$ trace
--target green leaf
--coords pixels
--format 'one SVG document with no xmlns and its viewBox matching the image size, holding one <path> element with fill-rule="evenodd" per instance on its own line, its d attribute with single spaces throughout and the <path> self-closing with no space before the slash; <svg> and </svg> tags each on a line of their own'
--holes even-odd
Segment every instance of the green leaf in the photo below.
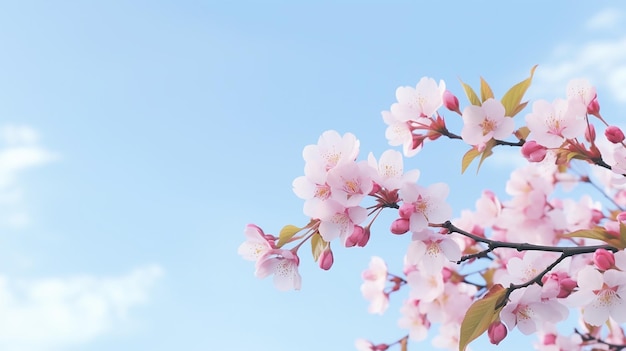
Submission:
<svg viewBox="0 0 626 351">
<path fill-rule="evenodd" d="M 522 126 L 524 127 L 520 127 L 516 132 L 516 137 L 520 138 L 518 139 L 522 139 L 526 140 L 530 132 L 529 128 L 526 126 Z"/>
<path fill-rule="evenodd" d="M 482 102 L 484 102 L 488 99 L 490 98 L 494 98 L 494 95 L 492 90 L 486 81 L 481 77 L 480 79 L 481 85 L 480 89 Z"/>
<path fill-rule="evenodd" d="M 478 97 L 474 90 L 468 85 L 466 84 L 462 81 L 460 81 L 468 99 L 472 105 L 481 106 L 481 102 Z"/>
<path fill-rule="evenodd" d="M 492 148 L 493 150 L 494 146 L 495 148 L 496 142 L 493 138 L 487 142 L 485 147 L 483 151 L 482 152 L 481 158 L 479 164 L 477 168 L 477 174 L 482 164 L 485 159 L 493 154 Z"/>
<path fill-rule="evenodd" d="M 617 248 L 622 249 L 626 248 L 626 226 L 622 223 L 620 223 L 620 232 L 619 236 L 618 236 L 607 231 L 604 227 L 598 226 L 591 229 L 583 229 L 572 232 L 564 235 L 566 237 L 574 237 L 595 239 L 603 241 L 609 245 Z"/>
<path fill-rule="evenodd" d="M 462 159 L 462 173 L 464 173 L 467 168 L 471 163 L 480 153 L 476 148 L 471 148 L 473 149 L 468 150 Z"/>
<path fill-rule="evenodd" d="M 506 296 L 507 289 L 505 289 L 499 284 L 495 284 L 483 298 L 474 302 L 469 308 L 462 322 L 461 326 L 459 342 L 459 351 L 465 351 L 469 343 L 479 337 L 488 329 L 490 324 L 499 318 L 500 310 L 504 307 L 503 300 Z"/>
<path fill-rule="evenodd" d="M 512 117 L 520 111 L 524 107 L 519 108 L 520 103 L 525 93 L 529 87 L 531 83 L 537 64 L 531 69 L 529 78 L 515 85 L 507 91 L 504 95 L 501 100 L 502 103 L 505 108 L 505 115 Z"/>
<path fill-rule="evenodd" d="M 284 245 L 289 242 L 292 237 L 302 229 L 293 225 L 285 225 L 281 230 L 279 234 L 279 239 L 277 245 L 278 249 Z"/>
<path fill-rule="evenodd" d="M 315 262 L 317 262 L 321 254 L 328 246 L 328 242 L 325 242 L 319 233 L 320 232 L 316 232 L 311 238 L 311 242 L 312 254 L 313 257 Z"/>
</svg>

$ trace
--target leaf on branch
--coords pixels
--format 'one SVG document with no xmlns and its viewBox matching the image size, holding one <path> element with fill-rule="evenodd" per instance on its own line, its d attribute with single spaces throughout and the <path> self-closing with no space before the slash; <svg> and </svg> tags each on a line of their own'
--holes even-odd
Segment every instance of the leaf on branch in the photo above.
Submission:
<svg viewBox="0 0 626 351">
<path fill-rule="evenodd" d="M 484 102 L 488 99 L 490 98 L 494 98 L 494 95 L 492 90 L 486 81 L 481 77 L 480 76 L 480 81 L 481 85 L 480 89 L 482 102 Z"/>
<path fill-rule="evenodd" d="M 583 229 L 572 232 L 564 235 L 566 237 L 571 237 L 586 238 L 600 240 L 613 247 L 620 249 L 626 248 L 626 226 L 622 223 L 620 223 L 620 232 L 619 236 L 611 233 L 607 231 L 604 227 L 598 226 L 591 229 Z"/>
<path fill-rule="evenodd" d="M 292 237 L 302 229 L 293 225 L 285 225 L 281 230 L 279 234 L 279 239 L 277 245 L 278 249 L 284 245 L 290 241 Z"/>
<path fill-rule="evenodd" d="M 321 254 L 328 246 L 328 242 L 324 241 L 319 232 L 316 232 L 311 238 L 310 243 L 311 241 L 312 254 L 315 262 L 317 262 Z"/>
<path fill-rule="evenodd" d="M 487 142 L 485 147 L 482 152 L 481 158 L 477 168 L 477 174 L 482 164 L 485 159 L 493 154 L 492 150 L 494 146 L 495 148 L 496 142 L 493 138 Z"/>
<path fill-rule="evenodd" d="M 529 101 L 524 101 L 526 102 L 521 103 L 515 108 L 510 117 L 512 117 L 519 113 L 520 112 L 527 106 L 528 102 Z"/>
<path fill-rule="evenodd" d="M 459 351 L 465 351 L 469 343 L 477 338 L 487 331 L 490 324 L 499 318 L 499 314 L 504 305 L 502 303 L 507 291 L 502 285 L 496 284 L 491 288 L 483 298 L 474 302 L 469 308 L 462 322 L 461 326 L 459 342 Z"/>
<path fill-rule="evenodd" d="M 519 112 L 526 106 L 527 102 L 520 104 L 523 97 L 530 85 L 537 65 L 534 65 L 531 70 L 529 78 L 515 85 L 507 91 L 504 95 L 501 100 L 502 103 L 505 108 L 505 115 L 512 117 L 516 115 Z M 521 104 L 523 106 L 520 108 Z"/>
<path fill-rule="evenodd" d="M 462 161 L 462 173 L 464 173 L 467 168 L 476 157 L 481 154 L 475 147 L 473 147 L 463 156 Z"/>
<path fill-rule="evenodd" d="M 463 88 L 468 99 L 472 105 L 481 106 L 481 102 L 478 97 L 474 90 L 471 87 L 460 80 L 460 82 Z"/>
</svg>

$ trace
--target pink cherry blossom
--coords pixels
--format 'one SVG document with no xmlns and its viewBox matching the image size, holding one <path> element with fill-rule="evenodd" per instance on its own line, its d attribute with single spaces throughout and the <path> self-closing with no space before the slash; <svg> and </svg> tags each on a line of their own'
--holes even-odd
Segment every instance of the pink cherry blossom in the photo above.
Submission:
<svg viewBox="0 0 626 351">
<path fill-rule="evenodd" d="M 352 162 L 348 163 L 344 163 L 335 167 L 328 172 L 327 183 L 331 188 L 331 198 L 346 207 L 358 206 L 362 199 L 369 194 L 373 187 L 372 177 L 375 171 L 365 162 L 357 163 Z"/>
<path fill-rule="evenodd" d="M 347 133 L 341 136 L 335 130 L 330 130 L 323 133 L 319 138 L 317 145 L 309 145 L 304 148 L 303 153 L 303 157 L 305 161 L 305 173 L 311 180 L 316 181 L 325 179 L 325 173 L 342 162 L 353 162 L 358 156 L 360 142 L 356 138 L 353 134 Z M 323 183 L 323 181 L 317 183 Z"/>
<path fill-rule="evenodd" d="M 405 121 L 412 120 L 422 117 L 430 117 L 443 105 L 443 95 L 445 91 L 445 83 L 441 80 L 438 86 L 434 79 L 426 77 L 422 77 L 415 88 L 406 86 L 397 88 L 396 93 L 397 102 L 391 106 L 391 113 Z"/>
<path fill-rule="evenodd" d="M 429 223 L 442 223 L 450 219 L 452 212 L 451 206 L 444 201 L 447 196 L 449 191 L 447 184 L 443 183 L 438 183 L 430 185 L 427 189 L 416 184 L 408 183 L 401 188 L 399 193 L 405 204 L 411 206 L 410 216 L 409 218 L 411 231 L 418 232 L 427 227 Z"/>
<path fill-rule="evenodd" d="M 471 145 L 483 145 L 492 138 L 500 139 L 504 139 L 511 135 L 515 127 L 513 119 L 505 116 L 505 109 L 500 101 L 493 99 L 488 99 L 480 106 L 471 105 L 464 108 L 462 116 L 464 124 L 461 132 L 461 136 L 465 142 Z"/>
<path fill-rule="evenodd" d="M 461 259 L 461 251 L 457 243 L 448 235 L 439 234 L 429 230 L 425 230 L 414 233 L 413 240 L 409 245 L 407 252 L 406 259 L 407 263 L 412 264 L 421 264 L 428 272 L 440 272 L 446 262 L 455 262 Z"/>
<path fill-rule="evenodd" d="M 261 228 L 253 224 L 248 224 L 244 230 L 244 234 L 247 240 L 238 247 L 238 254 L 242 256 L 245 260 L 256 261 L 269 251 L 276 248 L 273 240 L 269 241 L 266 235 Z"/>
<path fill-rule="evenodd" d="M 386 189 L 391 190 L 398 189 L 405 183 L 416 183 L 420 174 L 420 170 L 412 170 L 405 173 L 404 170 L 402 154 L 395 150 L 386 150 L 381 156 L 378 163 L 372 153 L 369 154 L 368 159 L 368 164 L 377 171 L 373 177 L 374 181 Z"/>
<path fill-rule="evenodd" d="M 534 140 L 539 144 L 549 148 L 554 148 L 558 147 L 567 139 L 572 139 L 583 135 L 587 125 L 585 119 L 586 108 L 580 100 L 570 99 L 571 100 L 556 99 L 552 104 L 544 100 L 539 100 L 533 103 L 532 112 L 526 116 L 526 123 L 531 132 L 528 140 Z"/>
<path fill-rule="evenodd" d="M 426 315 L 421 312 L 419 308 L 419 300 L 410 299 L 405 301 L 400 310 L 402 316 L 398 322 L 398 326 L 403 329 L 409 329 L 409 338 L 413 341 L 421 341 L 426 339 L 431 324 Z"/>
<path fill-rule="evenodd" d="M 568 99 L 574 99 L 580 101 L 585 108 L 587 108 L 597 96 L 596 92 L 596 88 L 590 84 L 588 80 L 584 79 L 573 79 L 568 82 L 566 89 Z"/>
<path fill-rule="evenodd" d="M 300 290 L 301 286 L 301 277 L 298 271 L 299 259 L 295 253 L 289 250 L 274 249 L 267 252 L 257 260 L 255 275 L 259 278 L 264 278 L 270 275 L 274 274 L 274 285 L 279 290 L 285 291 L 293 289 Z"/>
<path fill-rule="evenodd" d="M 329 242 L 337 238 L 341 238 L 341 242 L 345 244 L 346 239 L 354 232 L 356 226 L 367 218 L 367 210 L 361 206 L 346 207 L 333 200 L 328 200 L 322 208 L 317 209 L 318 216 L 314 216 L 320 219 L 319 232 L 322 237 L 325 241 Z"/>
<path fill-rule="evenodd" d="M 500 315 L 501 319 L 511 331 L 516 326 L 523 334 L 528 335 L 536 332 L 541 323 L 545 322 L 556 323 L 566 318 L 569 312 L 566 307 L 554 299 L 541 300 L 541 287 L 537 285 L 530 285 L 528 287 L 514 290 L 510 295 L 510 300 L 502 310 Z"/>
<path fill-rule="evenodd" d="M 611 269 L 602 273 L 591 266 L 586 266 L 578 272 L 577 279 L 579 290 L 571 294 L 568 298 L 568 302 L 574 306 L 579 306 L 583 307 L 583 319 L 588 323 L 595 326 L 599 326 L 605 323 L 609 317 L 620 323 L 626 322 L 626 302 L 623 297 L 626 296 L 626 272 Z"/>
<path fill-rule="evenodd" d="M 416 270 L 407 274 L 406 280 L 411 288 L 411 292 L 410 294 L 411 298 L 418 300 L 421 302 L 427 303 L 432 301 L 444 292 L 444 286 L 443 277 L 440 271 L 432 271 L 424 269 L 422 270 Z"/>
<path fill-rule="evenodd" d="M 388 111 L 382 111 L 383 120 L 388 126 L 386 130 L 385 135 L 390 146 L 396 146 L 403 145 L 403 152 L 406 157 L 410 157 L 416 155 L 421 148 L 421 145 L 415 145 L 412 130 L 410 123 L 404 120 L 402 120 Z M 418 123 L 422 123 L 428 125 L 432 122 L 427 118 L 418 118 Z"/>
</svg>

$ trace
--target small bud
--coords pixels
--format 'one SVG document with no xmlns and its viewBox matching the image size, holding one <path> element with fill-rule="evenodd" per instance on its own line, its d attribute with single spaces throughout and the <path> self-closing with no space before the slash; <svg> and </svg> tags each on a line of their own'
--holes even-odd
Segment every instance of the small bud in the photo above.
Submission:
<svg viewBox="0 0 626 351">
<path fill-rule="evenodd" d="M 556 340 L 557 336 L 555 334 L 551 333 L 550 334 L 546 334 L 544 337 L 543 344 L 546 345 L 552 345 L 556 344 Z"/>
<path fill-rule="evenodd" d="M 599 117 L 600 107 L 599 103 L 597 100 L 597 96 L 590 101 L 587 107 L 587 113 L 593 115 L 597 117 Z"/>
<path fill-rule="evenodd" d="M 404 203 L 400 206 L 399 211 L 400 218 L 409 219 L 416 209 L 413 203 Z"/>
<path fill-rule="evenodd" d="M 369 194 L 371 196 L 375 194 L 379 191 L 381 190 L 381 186 L 378 183 L 374 182 L 373 181 L 373 185 L 372 189 Z"/>
<path fill-rule="evenodd" d="M 544 146 L 539 144 L 535 141 L 530 140 L 524 143 L 521 150 L 522 154 L 528 161 L 533 162 L 538 162 L 542 161 L 545 157 L 547 153 L 547 148 Z"/>
<path fill-rule="evenodd" d="M 488 335 L 489 339 L 492 344 L 497 345 L 507 336 L 507 329 L 505 325 L 499 321 L 498 321 L 491 324 L 488 329 Z"/>
<path fill-rule="evenodd" d="M 619 127 L 613 126 L 609 126 L 605 131 L 605 135 L 608 140 L 612 143 L 617 144 L 617 143 L 621 143 L 625 138 L 624 134 Z"/>
<path fill-rule="evenodd" d="M 324 270 L 329 270 L 332 266 L 334 262 L 334 259 L 332 251 L 329 246 L 324 250 L 323 250 L 318 259 L 318 263 L 320 268 Z"/>
<path fill-rule="evenodd" d="M 593 124 L 589 124 L 587 128 L 585 130 L 585 138 L 588 142 L 592 143 L 594 142 L 596 138 L 596 134 L 594 125 Z"/>
<path fill-rule="evenodd" d="M 444 90 L 446 91 L 443 94 L 443 105 L 449 110 L 455 112 L 460 115 L 461 115 L 461 111 L 460 111 L 458 98 L 454 95 L 448 90 Z"/>
<path fill-rule="evenodd" d="M 370 227 L 369 225 L 363 228 L 363 233 L 360 240 L 356 243 L 359 247 L 363 247 L 366 246 L 370 238 Z"/>
<path fill-rule="evenodd" d="M 409 223 L 410 223 L 408 219 L 400 218 L 392 222 L 390 231 L 394 234 L 395 234 L 399 235 L 404 234 L 409 231 Z"/>
<path fill-rule="evenodd" d="M 559 293 L 558 293 L 557 297 L 560 298 L 564 298 L 570 295 L 577 286 L 577 282 L 570 278 L 570 277 L 567 277 L 563 278 L 559 281 L 560 287 Z"/>
<path fill-rule="evenodd" d="M 374 346 L 373 350 L 378 351 L 385 351 L 390 347 L 386 344 L 380 344 L 375 346 Z"/>
<path fill-rule="evenodd" d="M 615 259 L 613 253 L 605 249 L 599 249 L 594 252 L 593 259 L 595 266 L 599 269 L 604 271 L 609 269 L 613 267 L 615 263 Z"/>
<path fill-rule="evenodd" d="M 345 247 L 353 247 L 357 245 L 362 239 L 363 234 L 364 235 L 364 228 L 358 225 L 355 225 L 353 231 L 351 235 L 347 237 L 345 243 L 344 242 Z"/>
<path fill-rule="evenodd" d="M 616 216 L 616 220 L 620 222 L 625 222 L 626 220 L 626 212 L 621 212 Z"/>
</svg>

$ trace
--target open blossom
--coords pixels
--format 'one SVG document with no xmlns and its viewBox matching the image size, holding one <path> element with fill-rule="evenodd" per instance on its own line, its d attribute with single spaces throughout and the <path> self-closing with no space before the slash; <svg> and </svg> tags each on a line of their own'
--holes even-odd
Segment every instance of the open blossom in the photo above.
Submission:
<svg viewBox="0 0 626 351">
<path fill-rule="evenodd" d="M 404 202 L 400 210 L 400 217 L 410 220 L 410 230 L 414 232 L 418 232 L 426 228 L 429 223 L 442 223 L 450 219 L 452 212 L 451 206 L 444 201 L 450 191 L 446 183 L 441 183 L 432 184 L 427 189 L 412 183 L 406 183 L 400 190 L 400 195 Z"/>
<path fill-rule="evenodd" d="M 403 158 L 401 153 L 395 150 L 386 150 L 377 161 L 371 152 L 368 156 L 368 164 L 377 171 L 373 178 L 376 183 L 389 190 L 399 189 L 404 183 L 416 183 L 420 175 L 420 170 L 412 170 L 404 173 Z"/>
<path fill-rule="evenodd" d="M 626 302 L 624 298 L 626 295 L 626 272 L 611 269 L 601 273 L 592 266 L 587 266 L 579 271 L 577 279 L 579 290 L 571 294 L 568 298 L 568 302 L 574 306 L 579 306 L 583 308 L 583 320 L 593 326 L 599 326 L 605 323 L 610 317 L 619 323 L 626 323 Z"/>
<path fill-rule="evenodd" d="M 245 259 L 251 261 L 257 261 L 262 256 L 269 251 L 276 248 L 273 240 L 268 240 L 267 236 L 260 227 L 253 224 L 248 224 L 244 230 L 244 234 L 247 240 L 238 247 L 238 254 L 240 255 Z"/>
<path fill-rule="evenodd" d="M 367 218 L 367 210 L 361 206 L 346 207 L 331 199 L 325 202 L 324 206 L 317 209 L 314 218 L 320 219 L 319 232 L 322 237 L 325 241 L 329 242 L 337 238 L 341 238 L 343 244 L 346 240 L 355 231 L 355 227 Z"/>
<path fill-rule="evenodd" d="M 298 271 L 299 259 L 295 253 L 289 250 L 274 249 L 267 252 L 257 260 L 255 275 L 259 278 L 264 278 L 270 275 L 274 274 L 274 284 L 277 289 L 284 291 L 291 290 L 291 289 L 300 290 L 301 286 L 301 277 Z"/>
<path fill-rule="evenodd" d="M 410 157 L 418 153 L 421 148 L 421 145 L 415 145 L 412 130 L 409 122 L 400 119 L 388 111 L 383 111 L 382 114 L 383 120 L 388 126 L 385 133 L 386 138 L 390 146 L 396 146 L 403 145 L 403 152 L 405 156 Z M 418 118 L 424 123 L 430 123 L 430 120 L 426 118 Z"/>
<path fill-rule="evenodd" d="M 371 301 L 368 309 L 369 313 L 383 314 L 387 308 L 389 303 L 389 299 L 388 294 L 384 292 L 385 287 L 387 280 L 387 267 L 385 262 L 379 257 L 372 257 L 368 268 L 361 274 L 364 281 L 361 287 L 361 292 L 366 300 Z"/>
<path fill-rule="evenodd" d="M 330 170 L 327 177 L 327 183 L 331 188 L 331 198 L 346 207 L 356 206 L 360 203 L 362 199 L 370 193 L 373 187 L 372 177 L 375 171 L 365 162 L 356 163 L 351 162 L 339 165 Z"/>
<path fill-rule="evenodd" d="M 567 99 L 574 99 L 579 101 L 587 108 L 593 101 L 597 96 L 596 92 L 596 88 L 589 83 L 586 79 L 573 79 L 568 82 L 566 89 Z"/>
<path fill-rule="evenodd" d="M 397 88 L 396 93 L 397 102 L 391 106 L 391 113 L 397 116 L 404 121 L 415 120 L 420 117 L 430 117 L 443 105 L 443 95 L 445 91 L 445 83 L 441 80 L 438 86 L 433 78 L 423 77 L 414 88 L 406 86 Z"/>
<path fill-rule="evenodd" d="M 314 182 L 323 184 L 326 177 L 326 172 L 339 164 L 343 162 L 352 162 L 357 158 L 359 150 L 360 143 L 353 134 L 347 133 L 342 136 L 336 131 L 330 130 L 325 132 L 320 136 L 316 145 L 307 145 L 303 151 L 303 157 L 305 161 L 305 175 Z"/>
<path fill-rule="evenodd" d="M 523 334 L 528 335 L 534 333 L 543 322 L 555 323 L 565 319 L 569 312 L 566 307 L 554 299 L 541 299 L 541 287 L 534 284 L 527 287 L 514 290 L 510 295 L 510 300 L 502 310 L 500 315 L 501 319 L 511 331 L 516 325 Z"/>
<path fill-rule="evenodd" d="M 455 262 L 461 259 L 461 251 L 457 243 L 448 235 L 439 234 L 429 230 L 424 230 L 413 234 L 413 239 L 408 248 L 406 258 L 406 262 L 410 264 L 420 264 L 426 270 L 430 272 L 440 272 L 446 262 Z"/>
<path fill-rule="evenodd" d="M 465 142 L 471 145 L 483 145 L 492 138 L 500 139 L 504 139 L 512 133 L 515 127 L 513 119 L 509 117 L 505 117 L 505 109 L 500 101 L 493 99 L 488 99 L 480 106 L 471 105 L 464 108 L 462 116 L 464 124 L 461 132 L 461 136 Z"/>
<path fill-rule="evenodd" d="M 539 144 L 549 148 L 554 148 L 558 147 L 567 139 L 572 139 L 583 135 L 587 125 L 585 120 L 586 108 L 580 100 L 574 99 L 565 100 L 561 99 L 557 99 L 550 103 L 545 100 L 539 100 L 533 103 L 532 112 L 526 116 L 526 123 L 531 132 L 529 139 L 534 140 Z"/>
<path fill-rule="evenodd" d="M 418 300 L 410 299 L 405 301 L 400 310 L 402 316 L 398 323 L 399 328 L 409 329 L 409 338 L 414 341 L 421 341 L 426 339 L 431 324 L 426 315 L 420 311 Z"/>
</svg>

